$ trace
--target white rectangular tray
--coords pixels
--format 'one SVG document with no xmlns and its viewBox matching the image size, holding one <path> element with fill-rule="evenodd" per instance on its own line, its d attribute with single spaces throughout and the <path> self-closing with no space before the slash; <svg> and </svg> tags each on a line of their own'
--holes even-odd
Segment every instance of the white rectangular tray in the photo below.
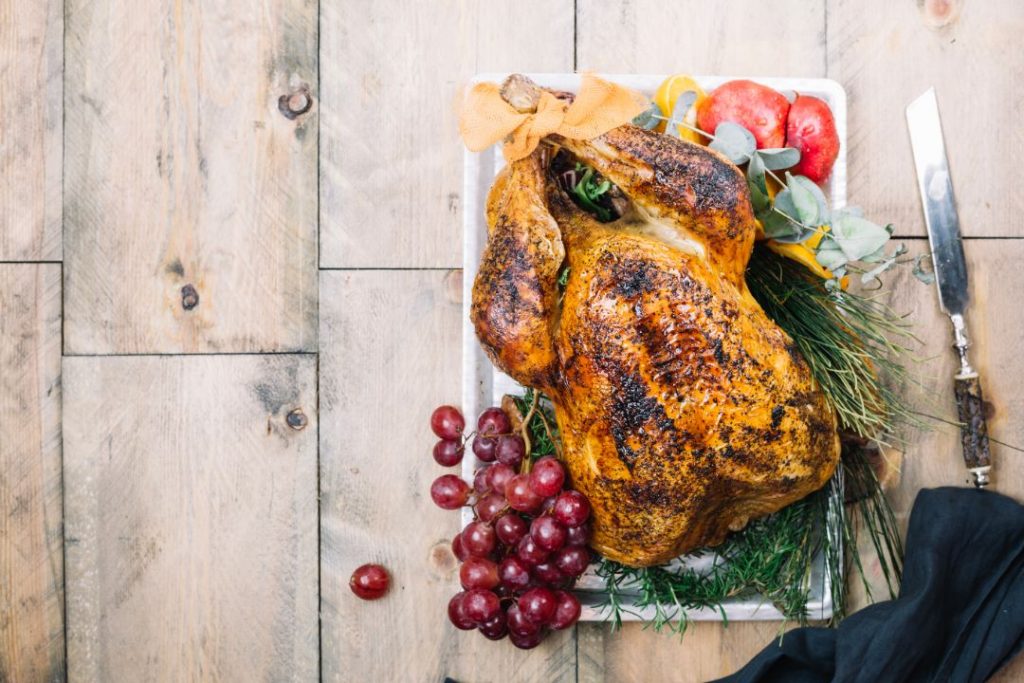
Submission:
<svg viewBox="0 0 1024 683">
<path fill-rule="evenodd" d="M 473 283 L 486 240 L 487 230 L 484 212 L 487 193 L 496 175 L 504 165 L 504 160 L 496 146 L 480 153 L 464 152 L 463 215 L 463 410 L 470 419 L 488 406 L 499 405 L 503 394 L 522 392 L 522 387 L 493 366 L 480 347 L 469 319 Z M 794 91 L 823 98 L 833 111 L 841 148 L 830 179 L 825 189 L 833 208 L 844 207 L 846 198 L 846 95 L 842 87 L 834 80 L 811 78 L 750 78 L 780 91 Z M 784 620 L 784 616 L 768 600 L 756 597 L 727 601 L 722 611 L 707 609 L 687 611 L 686 616 L 689 620 L 722 621 Z M 823 559 L 819 556 L 809 577 L 810 595 L 806 610 L 810 619 L 828 619 L 832 613 L 831 591 L 824 573 Z M 602 621 L 608 615 L 601 609 L 604 581 L 589 571 L 577 583 L 576 589 L 584 605 L 581 621 Z M 651 96 L 667 75 L 602 75 L 602 77 Z M 578 74 L 528 74 L 535 82 L 547 88 L 574 92 L 579 88 Z M 640 609 L 624 601 L 623 620 L 646 621 L 654 617 L 655 607 Z M 472 482 L 474 470 L 482 464 L 468 452 L 463 462 L 463 475 Z M 708 91 L 732 77 L 699 76 L 695 79 Z M 678 562 L 697 569 L 706 568 L 712 559 L 708 556 L 703 558 L 681 558 Z M 489 73 L 476 76 L 472 82 L 489 81 L 500 82 L 509 74 Z M 463 515 L 464 525 L 472 521 L 472 512 L 465 508 Z"/>
</svg>

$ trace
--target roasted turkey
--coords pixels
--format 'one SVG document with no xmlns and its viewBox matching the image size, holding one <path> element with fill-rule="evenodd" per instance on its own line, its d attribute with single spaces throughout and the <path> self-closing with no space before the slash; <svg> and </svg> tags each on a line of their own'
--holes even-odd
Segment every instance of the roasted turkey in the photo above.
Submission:
<svg viewBox="0 0 1024 683">
<path fill-rule="evenodd" d="M 607 558 L 632 566 L 658 565 L 692 549 L 717 545 L 751 519 L 772 513 L 820 488 L 832 474 L 840 457 L 836 418 L 791 339 L 764 312 L 749 292 L 743 276 L 754 245 L 756 225 L 743 172 L 714 150 L 626 124 L 588 142 L 551 136 L 529 157 L 509 164 L 496 180 L 487 200 L 488 240 L 474 285 L 471 318 L 480 341 L 495 365 L 521 383 L 541 390 L 551 398 L 572 485 L 588 497 L 593 507 L 593 547 Z M 626 196 L 621 217 L 605 224 L 577 206 L 559 183 L 552 168 L 555 150 L 595 169 Z M 540 90 L 520 78 L 505 85 L 504 97 L 522 110 L 535 105 Z M 569 270 L 564 290 L 558 283 L 563 267 Z"/>
</svg>

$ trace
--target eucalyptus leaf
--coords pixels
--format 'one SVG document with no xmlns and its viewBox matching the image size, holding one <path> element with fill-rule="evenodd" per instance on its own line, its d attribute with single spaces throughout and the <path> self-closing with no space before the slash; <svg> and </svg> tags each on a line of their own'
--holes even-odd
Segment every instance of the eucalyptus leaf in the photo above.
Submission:
<svg viewBox="0 0 1024 683">
<path fill-rule="evenodd" d="M 769 148 L 757 150 L 755 156 L 761 157 L 766 168 L 770 170 L 780 170 L 793 167 L 800 161 L 800 152 L 796 148 L 788 147 L 783 148 Z"/>
<path fill-rule="evenodd" d="M 875 252 L 889 240 L 890 234 L 884 228 L 865 219 L 850 215 L 845 213 L 833 222 L 830 235 L 839 246 L 850 261 L 857 261 Z"/>
<path fill-rule="evenodd" d="M 697 100 L 697 92 L 690 90 L 681 93 L 674 104 L 669 122 L 666 125 L 665 133 L 671 136 L 676 136 L 681 137 L 682 130 L 680 128 L 679 124 L 684 121 L 687 114 L 690 109 Z"/>
<path fill-rule="evenodd" d="M 658 124 L 660 119 L 664 117 L 658 104 L 652 101 L 647 109 L 636 116 L 632 121 L 633 124 L 649 130 L 654 129 Z"/>
<path fill-rule="evenodd" d="M 791 197 L 795 210 L 795 215 L 800 221 L 806 225 L 818 225 L 822 222 L 819 213 L 819 205 L 813 193 L 803 184 L 795 181 L 792 176 L 787 175 L 788 184 L 787 189 Z"/>
<path fill-rule="evenodd" d="M 814 222 L 820 225 L 831 223 L 832 216 L 825 196 L 821 188 L 814 182 L 805 176 L 799 175 L 793 175 L 788 172 L 786 174 L 786 181 L 789 186 L 799 185 L 813 195 L 818 207 L 818 219 Z"/>
<path fill-rule="evenodd" d="M 931 268 L 932 264 L 930 258 L 930 254 L 919 254 L 915 259 L 914 266 L 912 272 L 915 278 L 925 284 L 933 284 L 935 281 L 935 275 Z"/>
<path fill-rule="evenodd" d="M 816 253 L 816 259 L 821 266 L 835 273 L 845 267 L 849 261 L 840 247 L 832 241 L 827 238 L 823 240 Z"/>
<path fill-rule="evenodd" d="M 775 210 L 765 212 L 760 219 L 766 236 L 776 242 L 788 244 L 801 242 L 805 239 L 801 226 L 793 222 L 781 213 Z"/>
<path fill-rule="evenodd" d="M 881 284 L 879 276 L 896 265 L 896 257 L 890 257 L 880 262 L 876 267 L 862 274 L 861 279 L 862 284 L 867 285 L 876 280 Z"/>
<path fill-rule="evenodd" d="M 749 160 L 756 149 L 756 141 L 752 133 L 739 124 L 729 121 L 724 121 L 717 126 L 714 134 L 715 138 L 709 146 L 725 155 L 735 164 L 742 164 Z"/>
</svg>

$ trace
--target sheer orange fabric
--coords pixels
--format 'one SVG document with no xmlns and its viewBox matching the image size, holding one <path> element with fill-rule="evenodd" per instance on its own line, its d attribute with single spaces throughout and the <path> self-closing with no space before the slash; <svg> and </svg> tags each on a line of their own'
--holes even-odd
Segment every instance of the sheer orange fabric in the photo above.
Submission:
<svg viewBox="0 0 1024 683">
<path fill-rule="evenodd" d="M 479 83 L 468 92 L 460 111 L 459 129 L 466 146 L 473 151 L 480 151 L 504 139 L 503 152 L 509 162 L 527 157 L 545 136 L 557 134 L 570 139 L 585 140 L 592 139 L 630 121 L 649 106 L 646 98 L 632 90 L 604 80 L 592 74 L 583 74 L 580 89 L 571 105 L 547 92 L 542 93 L 536 113 L 520 113 L 501 98 L 499 85 L 494 83 Z"/>
</svg>

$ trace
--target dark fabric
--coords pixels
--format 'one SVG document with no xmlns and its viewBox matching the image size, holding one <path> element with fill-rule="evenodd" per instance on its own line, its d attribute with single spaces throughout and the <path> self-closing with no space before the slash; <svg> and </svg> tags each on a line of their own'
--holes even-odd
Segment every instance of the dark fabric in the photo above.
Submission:
<svg viewBox="0 0 1024 683">
<path fill-rule="evenodd" d="M 891 683 L 927 681 L 958 683 L 986 681 L 1020 650 L 1024 633 L 1024 506 L 998 493 L 962 488 L 922 489 L 914 504 L 907 534 L 903 581 L 898 599 L 872 605 L 846 618 L 837 629 L 803 628 L 789 632 L 779 641 L 772 642 L 744 668 L 718 683 L 805 683 L 840 682 Z"/>
</svg>

